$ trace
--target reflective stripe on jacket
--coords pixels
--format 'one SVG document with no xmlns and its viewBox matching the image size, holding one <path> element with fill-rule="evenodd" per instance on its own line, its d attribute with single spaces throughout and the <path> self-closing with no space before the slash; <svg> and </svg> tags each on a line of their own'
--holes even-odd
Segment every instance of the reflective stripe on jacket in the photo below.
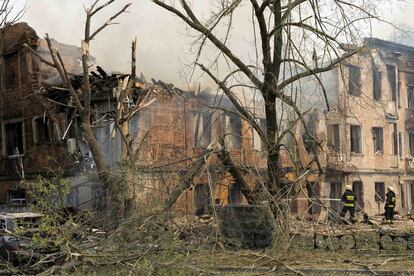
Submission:
<svg viewBox="0 0 414 276">
<path fill-rule="evenodd" d="M 344 202 L 344 206 L 349 207 L 355 207 L 355 202 L 356 204 L 357 199 L 356 195 L 351 191 L 347 191 L 349 190 L 345 191 L 341 198 L 341 201 Z"/>
</svg>

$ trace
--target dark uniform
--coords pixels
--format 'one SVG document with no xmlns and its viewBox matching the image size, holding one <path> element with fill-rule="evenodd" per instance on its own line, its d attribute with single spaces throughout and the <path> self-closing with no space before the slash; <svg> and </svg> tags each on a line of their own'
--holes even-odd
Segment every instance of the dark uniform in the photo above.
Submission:
<svg viewBox="0 0 414 276">
<path fill-rule="evenodd" d="M 355 207 L 357 200 L 357 198 L 354 192 L 350 190 L 346 190 L 342 196 L 341 199 L 342 203 L 343 201 L 343 206 L 342 210 L 340 214 L 341 217 L 345 217 L 346 214 L 349 210 L 350 216 L 350 218 L 352 222 L 355 222 Z"/>
<path fill-rule="evenodd" d="M 392 191 L 388 191 L 388 193 L 386 194 L 385 211 L 385 218 L 387 223 L 392 223 L 392 221 L 394 217 L 394 210 L 396 202 L 396 196 L 394 192 Z"/>
</svg>

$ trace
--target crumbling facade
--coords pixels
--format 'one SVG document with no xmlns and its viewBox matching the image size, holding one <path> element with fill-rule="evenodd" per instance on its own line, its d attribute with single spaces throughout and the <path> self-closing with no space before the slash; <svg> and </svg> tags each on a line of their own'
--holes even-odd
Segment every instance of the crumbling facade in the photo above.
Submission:
<svg viewBox="0 0 414 276">
<path fill-rule="evenodd" d="M 382 213 L 387 185 L 395 188 L 398 199 L 397 209 L 401 211 L 411 211 L 414 204 L 414 172 L 413 168 L 414 140 L 413 110 L 414 106 L 414 48 L 373 38 L 365 41 L 366 49 L 350 58 L 332 71 L 324 74 L 323 80 L 326 85 L 330 109 L 320 108 L 311 115 L 310 126 L 316 137 L 322 141 L 323 149 L 318 150 L 318 154 L 324 167 L 325 174 L 314 178 L 311 183 L 313 188 L 308 190 L 308 196 L 312 198 L 319 197 L 324 204 L 335 209 L 340 209 L 339 198 L 346 184 L 352 185 L 359 201 L 358 209 L 363 210 L 370 215 Z"/>
<path fill-rule="evenodd" d="M 1 103 L 0 116 L 2 157 L 0 161 L 0 201 L 3 207 L 22 209 L 31 201 L 28 191 L 30 184 L 38 176 L 59 170 L 72 182 L 72 190 L 66 200 L 67 205 L 83 208 L 95 208 L 102 197 L 102 188 L 97 179 L 92 155 L 82 133 L 76 109 L 72 107 L 68 91 L 61 87 L 61 80 L 56 72 L 44 64 L 26 48 L 26 44 L 48 59 L 48 54 L 45 42 L 37 37 L 36 32 L 23 22 L 5 28 L 0 32 Z M 266 162 L 262 152 L 263 146 L 257 134 L 249 127 L 248 123 L 235 114 L 235 108 L 226 98 L 216 93 L 202 91 L 198 93 L 182 91 L 162 82 L 147 83 L 142 79 L 136 78 L 134 94 L 153 93 L 154 102 L 131 118 L 129 125 L 134 155 L 135 177 L 130 181 L 138 202 L 143 200 L 159 202 L 167 197 L 169 191 L 179 182 L 180 178 L 197 158 L 204 158 L 200 155 L 208 145 L 217 140 L 230 151 L 234 162 L 246 176 L 246 182 L 254 186 L 260 178 L 254 177 L 265 170 Z M 119 84 L 128 75 L 110 75 L 100 68 L 91 77 L 93 85 L 92 102 L 94 131 L 106 160 L 114 172 L 122 166 L 122 138 L 115 126 L 114 117 L 116 110 L 116 90 Z M 194 181 L 195 185 L 182 196 L 177 205 L 177 210 L 200 214 L 209 213 L 213 201 L 223 204 L 245 202 L 238 186 L 216 157 L 212 156 L 207 163 L 208 169 L 200 173 Z M 76 75 L 80 74 L 80 49 L 53 41 L 54 45 L 60 52 L 67 68 L 77 82 Z M 251 110 L 258 116 L 259 124 L 264 125 L 260 109 L 254 102 Z M 128 99 L 132 105 L 135 99 Z M 152 91 L 155 86 L 157 91 Z"/>
<path fill-rule="evenodd" d="M 65 164 L 69 161 L 64 153 L 64 149 L 59 138 L 64 130 L 57 124 L 52 124 L 41 101 L 34 92 L 40 89 L 42 67 L 37 60 L 33 58 L 28 49 L 24 47 L 24 43 L 36 49 L 40 46 L 36 33 L 25 22 L 4 28 L 0 33 L 0 66 L 1 72 L 0 77 L 1 97 L 0 101 L 1 131 L 1 140 L 2 157 L 0 161 L 1 180 L 0 189 L 0 202 L 25 206 L 27 195 L 26 190 L 19 184 L 22 179 L 27 179 L 39 174 L 46 173 L 48 168 L 52 170 L 59 164 Z M 69 59 L 64 53 L 64 59 Z"/>
</svg>

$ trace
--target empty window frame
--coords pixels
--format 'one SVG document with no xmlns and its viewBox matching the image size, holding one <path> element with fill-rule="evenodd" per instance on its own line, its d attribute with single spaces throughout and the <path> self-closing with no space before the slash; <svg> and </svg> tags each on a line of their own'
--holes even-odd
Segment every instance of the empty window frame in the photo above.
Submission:
<svg viewBox="0 0 414 276">
<path fill-rule="evenodd" d="M 208 184 L 198 184 L 194 186 L 194 193 L 195 213 L 198 216 L 207 215 L 205 214 L 210 214 L 211 208 L 211 201 L 210 188 Z"/>
<path fill-rule="evenodd" d="M 399 133 L 398 136 L 398 141 L 399 146 L 398 148 L 400 158 L 401 156 L 402 158 L 404 153 L 403 148 L 403 135 L 400 131 Z"/>
<path fill-rule="evenodd" d="M 240 185 L 237 183 L 232 183 L 229 187 L 228 196 L 228 200 L 229 204 L 241 204 L 242 202 L 242 194 Z"/>
<path fill-rule="evenodd" d="M 336 200 L 339 199 L 340 199 L 342 194 L 342 183 L 340 182 L 333 182 L 331 183 L 330 184 L 330 198 L 332 199 L 330 202 L 330 204 L 331 208 L 337 211 L 339 211 L 341 205 L 339 201 Z"/>
<path fill-rule="evenodd" d="M 357 210 L 360 210 L 364 208 L 364 198 L 363 193 L 364 195 L 363 186 L 363 182 L 361 181 L 354 181 L 352 184 L 352 188 L 357 198 Z"/>
<path fill-rule="evenodd" d="M 39 118 L 34 118 L 32 122 L 33 126 L 33 131 L 34 141 L 36 144 L 47 143 L 51 141 L 51 131 L 49 123 L 48 117 L 37 117 Z"/>
<path fill-rule="evenodd" d="M 407 104 L 408 108 L 414 108 L 414 86 L 408 86 L 407 89 L 407 99 L 408 103 Z"/>
<path fill-rule="evenodd" d="M 373 127 L 372 130 L 373 139 L 374 149 L 374 153 L 384 153 L 383 144 L 383 128 L 379 127 Z"/>
<path fill-rule="evenodd" d="M 8 193 L 9 202 L 12 203 L 22 204 L 26 203 L 26 191 L 23 189 L 17 189 L 15 190 L 9 190 Z"/>
<path fill-rule="evenodd" d="M 8 157 L 18 156 L 24 154 L 24 122 L 16 122 L 14 123 L 5 123 L 3 126 L 3 156 Z"/>
<path fill-rule="evenodd" d="M 19 61 L 18 52 L 15 52 L 4 56 L 5 68 L 5 75 L 4 79 L 5 83 L 4 85 L 6 89 L 12 89 L 17 87 L 19 82 Z"/>
<path fill-rule="evenodd" d="M 409 207 L 410 207 L 410 210 L 413 210 L 414 206 L 414 184 L 411 180 L 409 184 L 410 194 L 410 203 L 411 203 Z M 402 195 L 401 198 L 403 198 Z"/>
<path fill-rule="evenodd" d="M 414 156 L 414 133 L 409 133 L 409 145 L 410 155 L 413 156 Z"/>
<path fill-rule="evenodd" d="M 240 117 L 236 114 L 230 113 L 225 113 L 224 116 L 224 121 L 223 125 L 224 127 L 223 136 L 225 143 L 228 148 L 233 148 L 240 149 L 242 145 L 242 121 Z"/>
<path fill-rule="evenodd" d="M 266 146 L 265 144 L 260 137 L 258 133 L 255 129 L 252 128 L 253 134 L 253 148 L 258 151 L 266 151 Z M 261 118 L 257 118 L 256 120 L 258 124 L 262 131 L 266 134 L 266 120 Z"/>
<path fill-rule="evenodd" d="M 387 75 L 391 91 L 391 100 L 395 102 L 397 101 L 397 90 L 396 73 L 395 66 L 389 65 L 387 65 Z"/>
<path fill-rule="evenodd" d="M 351 65 L 348 66 L 349 70 L 349 74 L 348 83 L 349 94 L 352 95 L 356 96 L 360 96 L 361 92 L 361 71 L 359 67 Z"/>
<path fill-rule="evenodd" d="M 360 153 L 362 152 L 361 145 L 361 126 L 355 125 L 350 125 L 350 136 L 351 148 L 351 152 L 356 153 Z"/>
<path fill-rule="evenodd" d="M 382 95 L 382 90 L 381 92 L 382 86 L 381 82 L 382 80 L 382 73 L 378 71 L 378 70 L 374 65 L 372 70 L 373 72 L 373 98 L 378 101 L 379 100 L 381 99 Z"/>
<path fill-rule="evenodd" d="M 375 182 L 375 201 L 378 202 L 383 202 L 385 199 L 385 183 L 383 182 Z"/>
<path fill-rule="evenodd" d="M 19 59 L 20 67 L 20 84 L 23 85 L 27 84 L 27 83 L 29 79 L 29 72 L 27 58 L 28 55 L 26 51 L 20 51 L 20 61 Z"/>
<path fill-rule="evenodd" d="M 327 129 L 328 135 L 328 145 L 336 151 L 339 151 L 340 147 L 340 137 L 339 124 L 334 124 L 332 125 L 328 125 Z"/>
<path fill-rule="evenodd" d="M 395 123 L 392 124 L 393 126 L 392 140 L 393 144 L 393 155 L 398 155 L 398 137 L 397 124 Z"/>
<path fill-rule="evenodd" d="M 194 115 L 194 144 L 193 142 L 194 147 L 207 147 L 211 142 L 212 119 L 211 113 L 209 112 L 196 112 Z"/>
</svg>

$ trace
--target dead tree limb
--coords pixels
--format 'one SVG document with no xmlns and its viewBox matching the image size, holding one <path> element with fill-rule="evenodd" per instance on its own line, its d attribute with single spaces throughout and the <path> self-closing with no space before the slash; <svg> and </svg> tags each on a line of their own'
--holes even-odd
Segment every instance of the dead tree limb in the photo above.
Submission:
<svg viewBox="0 0 414 276">
<path fill-rule="evenodd" d="M 78 111 L 80 115 L 82 131 L 92 153 L 97 169 L 98 175 L 104 185 L 105 193 L 110 195 L 109 210 L 110 208 L 114 216 L 119 218 L 123 208 L 122 190 L 119 186 L 120 182 L 117 178 L 110 173 L 108 164 L 105 159 L 101 148 L 95 136 L 91 123 L 91 85 L 89 77 L 90 73 L 90 54 L 89 52 L 91 40 L 108 26 L 112 24 L 112 21 L 127 11 L 131 4 L 126 4 L 103 24 L 91 33 L 91 21 L 98 12 L 109 6 L 117 0 L 110 0 L 98 7 L 96 6 L 100 0 L 96 0 L 86 11 L 86 19 L 84 31 L 84 37 L 81 44 L 82 54 L 82 62 L 83 72 L 82 85 L 79 89 L 75 89 L 72 84 L 69 74 L 66 69 L 62 58 L 57 49 L 54 48 L 48 35 L 46 34 L 46 39 L 52 61 L 48 61 L 43 58 L 32 49 L 31 52 L 43 62 L 48 65 L 55 68 L 67 89 L 68 89 Z"/>
<path fill-rule="evenodd" d="M 257 199 L 255 194 L 254 192 L 249 186 L 244 179 L 242 175 L 237 167 L 232 160 L 230 156 L 229 152 L 224 149 L 221 149 L 217 154 L 217 155 L 219 159 L 230 173 L 234 179 L 236 183 L 240 185 L 241 189 L 241 191 L 246 198 L 249 204 L 253 204 L 257 203 Z"/>
<path fill-rule="evenodd" d="M 167 200 L 164 201 L 164 211 L 167 211 L 171 209 L 183 192 L 190 188 L 193 183 L 194 178 L 200 170 L 205 164 L 206 159 L 208 158 L 212 151 L 210 150 L 206 150 L 203 155 L 192 164 L 192 165 L 185 174 L 185 175 L 181 177 L 180 182 L 173 190 L 169 195 L 167 199 Z"/>
</svg>

